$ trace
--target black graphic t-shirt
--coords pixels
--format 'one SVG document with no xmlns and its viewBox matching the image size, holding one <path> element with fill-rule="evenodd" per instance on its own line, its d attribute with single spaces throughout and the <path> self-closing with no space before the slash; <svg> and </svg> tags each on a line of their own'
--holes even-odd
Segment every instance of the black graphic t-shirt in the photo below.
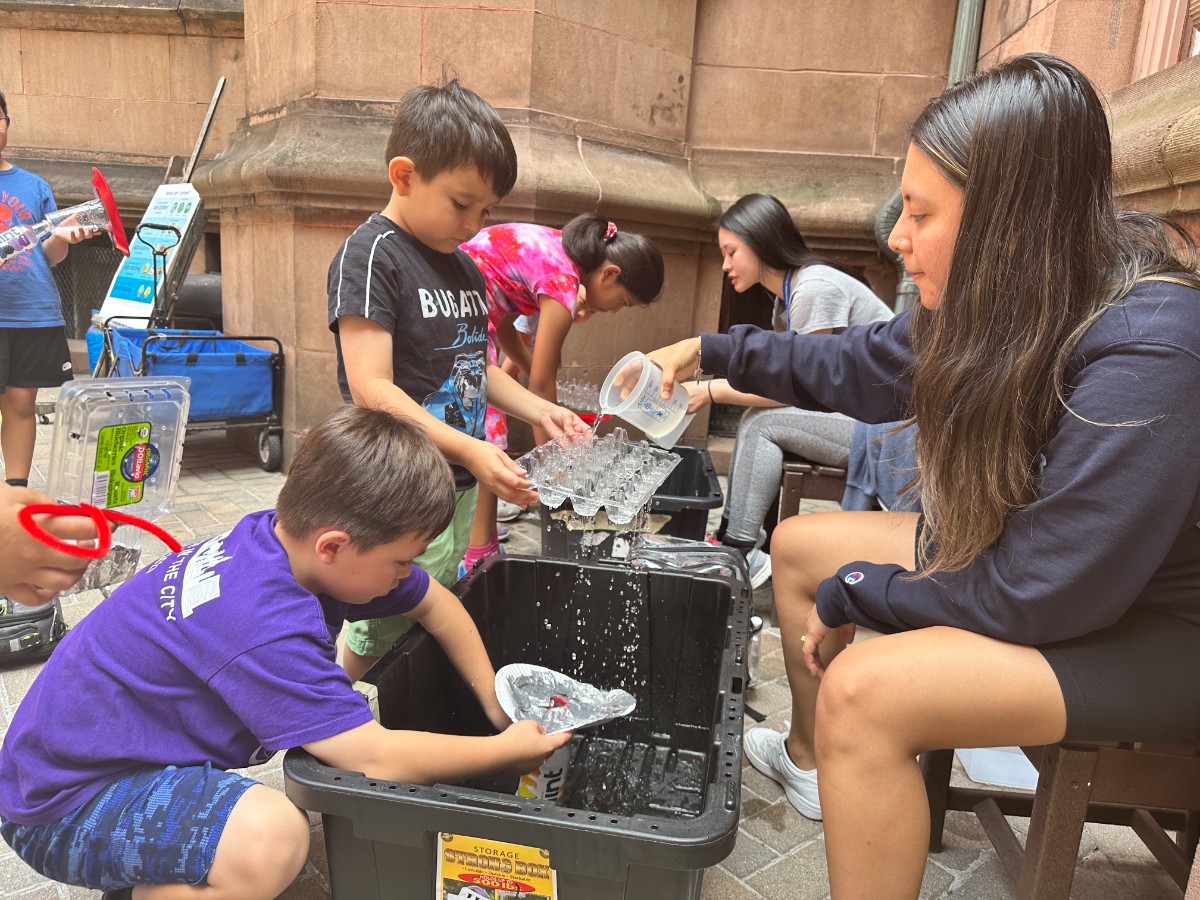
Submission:
<svg viewBox="0 0 1200 900">
<path fill-rule="evenodd" d="M 393 338 L 393 382 L 429 413 L 454 428 L 476 438 L 483 439 L 487 394 L 487 310 L 483 277 L 463 251 L 446 254 L 427 247 L 382 214 L 374 214 L 350 236 L 332 262 L 328 274 L 328 323 L 336 342 L 338 384 L 344 400 L 351 402 L 338 326 L 339 319 L 348 316 L 368 318 L 384 327 Z M 452 465 L 458 491 L 472 487 L 475 479 L 465 467 Z"/>
</svg>

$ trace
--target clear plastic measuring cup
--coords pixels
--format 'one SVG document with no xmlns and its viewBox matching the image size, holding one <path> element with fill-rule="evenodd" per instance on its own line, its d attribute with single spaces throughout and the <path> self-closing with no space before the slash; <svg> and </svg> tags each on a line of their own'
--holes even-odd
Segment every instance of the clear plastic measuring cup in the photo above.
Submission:
<svg viewBox="0 0 1200 900">
<path fill-rule="evenodd" d="M 665 449 L 673 447 L 694 416 L 687 414 L 688 391 L 677 382 L 669 399 L 664 400 L 661 395 L 663 380 L 662 370 L 640 351 L 633 351 L 620 359 L 605 378 L 600 390 L 600 407 L 603 414 L 616 416 L 644 432 L 649 439 Z M 618 376 L 628 368 L 629 372 L 621 384 L 616 383 Z"/>
</svg>

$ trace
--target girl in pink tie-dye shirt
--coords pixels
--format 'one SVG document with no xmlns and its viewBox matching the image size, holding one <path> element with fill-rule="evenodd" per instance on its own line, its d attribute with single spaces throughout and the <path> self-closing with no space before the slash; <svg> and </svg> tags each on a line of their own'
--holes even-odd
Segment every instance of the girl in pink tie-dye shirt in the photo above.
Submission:
<svg viewBox="0 0 1200 900">
<path fill-rule="evenodd" d="M 487 289 L 490 362 L 496 362 L 501 350 L 514 368 L 528 377 L 529 390 L 556 403 L 556 381 L 564 342 L 571 326 L 596 312 L 615 312 L 629 306 L 649 304 L 658 297 L 663 281 L 663 262 L 659 250 L 645 237 L 619 230 L 615 224 L 595 215 L 585 214 L 573 218 L 561 231 L 545 226 L 521 223 L 500 224 L 485 228 L 461 247 L 482 271 Z M 481 489 L 470 543 L 464 563 L 467 570 L 479 559 L 498 551 L 496 528 L 496 498 Z M 486 424 L 488 441 L 507 448 L 507 428 L 504 416 L 489 406 Z M 537 321 L 529 343 L 513 325 L 520 315 Z"/>
</svg>

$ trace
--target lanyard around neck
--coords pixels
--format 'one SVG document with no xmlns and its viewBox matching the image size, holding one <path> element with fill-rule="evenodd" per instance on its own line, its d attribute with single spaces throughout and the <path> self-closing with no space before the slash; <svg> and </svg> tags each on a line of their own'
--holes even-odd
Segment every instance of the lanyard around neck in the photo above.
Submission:
<svg viewBox="0 0 1200 900">
<path fill-rule="evenodd" d="M 790 304 L 791 286 L 793 270 L 789 268 L 784 274 L 781 300 L 783 304 L 785 315 L 785 324 L 787 329 L 791 331 L 790 316 Z"/>
</svg>

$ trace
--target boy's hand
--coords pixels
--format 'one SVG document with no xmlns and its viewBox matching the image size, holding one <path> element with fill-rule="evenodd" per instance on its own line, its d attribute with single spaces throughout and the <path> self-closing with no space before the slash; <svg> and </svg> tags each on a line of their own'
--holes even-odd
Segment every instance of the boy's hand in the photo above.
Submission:
<svg viewBox="0 0 1200 900">
<path fill-rule="evenodd" d="M 502 499 L 516 504 L 524 508 L 537 499 L 537 494 L 532 489 L 532 484 L 524 477 L 525 471 L 502 450 L 484 441 L 473 440 L 469 452 L 463 463 L 475 476 L 481 485 Z"/>
<path fill-rule="evenodd" d="M 581 434 L 590 432 L 590 427 L 585 423 L 570 409 L 560 406 L 551 406 L 541 417 L 538 424 L 550 440 L 564 433 L 572 433 Z"/>
<path fill-rule="evenodd" d="M 72 245 L 95 236 L 101 233 L 101 229 L 93 226 L 79 225 L 77 216 L 72 216 L 63 220 L 54 231 L 54 236 L 59 238 Z"/>
<path fill-rule="evenodd" d="M 64 226 L 55 231 L 55 236 L 60 237 L 69 244 L 77 244 L 84 240 L 89 239 L 99 234 L 100 230 L 91 226 Z"/>
<path fill-rule="evenodd" d="M 522 720 L 513 724 L 496 738 L 505 743 L 505 755 L 511 760 L 507 765 L 512 771 L 522 774 L 530 772 L 542 764 L 555 750 L 569 742 L 574 733 L 564 732 L 548 736 L 543 726 L 531 720 Z"/>
<path fill-rule="evenodd" d="M 56 594 L 72 586 L 82 577 L 90 560 L 69 555 L 45 545 L 31 536 L 22 528 L 17 519 L 18 513 L 23 506 L 53 502 L 50 498 L 33 490 L 0 485 L 0 592 L 19 603 L 34 606 L 49 602 Z M 37 521 L 45 530 L 64 540 L 86 541 L 96 539 L 95 525 L 88 518 L 40 516 Z"/>
</svg>

